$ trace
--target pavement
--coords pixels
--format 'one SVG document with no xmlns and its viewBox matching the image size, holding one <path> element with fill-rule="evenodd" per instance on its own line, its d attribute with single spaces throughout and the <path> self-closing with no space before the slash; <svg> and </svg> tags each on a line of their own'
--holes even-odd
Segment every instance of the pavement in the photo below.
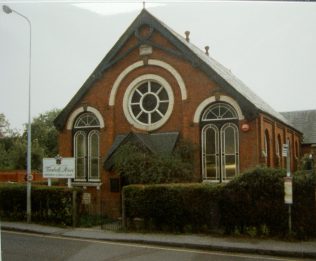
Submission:
<svg viewBox="0 0 316 261">
<path fill-rule="evenodd" d="M 128 243 L 134 243 L 172 247 L 217 251 L 241 253 L 247 253 L 268 255 L 290 257 L 311 258 L 316 259 L 316 239 L 307 241 L 285 241 L 272 239 L 268 239 L 236 237 L 217 236 L 197 234 L 174 234 L 152 233 L 118 232 L 101 229 L 101 227 L 87 228 L 64 228 L 17 222 L 5 222 L 1 221 L 1 229 L 4 230 L 16 231 L 58 236 L 70 238 L 76 238 Z"/>
</svg>

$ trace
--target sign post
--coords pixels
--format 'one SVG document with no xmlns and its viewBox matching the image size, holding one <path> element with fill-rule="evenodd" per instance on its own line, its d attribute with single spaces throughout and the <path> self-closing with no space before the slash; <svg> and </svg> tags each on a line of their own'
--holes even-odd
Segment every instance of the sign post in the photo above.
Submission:
<svg viewBox="0 0 316 261">
<path fill-rule="evenodd" d="M 289 234 L 293 233 L 292 232 L 292 226 L 291 211 L 291 207 L 293 203 L 293 189 L 291 173 L 290 166 L 290 149 L 289 142 L 288 140 L 286 144 L 283 144 L 282 156 L 287 158 L 286 159 L 287 175 L 284 179 L 284 201 L 288 206 L 288 220 Z"/>
</svg>

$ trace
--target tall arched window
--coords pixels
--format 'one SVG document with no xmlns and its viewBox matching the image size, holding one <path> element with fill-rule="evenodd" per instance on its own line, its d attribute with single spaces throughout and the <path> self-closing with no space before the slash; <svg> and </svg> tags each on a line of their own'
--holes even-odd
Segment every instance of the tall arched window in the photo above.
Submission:
<svg viewBox="0 0 316 261">
<path fill-rule="evenodd" d="M 297 139 L 295 142 L 295 157 L 298 158 L 299 158 L 299 147 Z"/>
<path fill-rule="evenodd" d="M 270 142 L 268 130 L 265 130 L 264 135 L 264 144 L 263 149 L 264 155 L 266 159 L 266 165 L 267 167 L 271 167 L 271 161 L 270 146 Z"/>
<path fill-rule="evenodd" d="M 236 112 L 228 103 L 219 102 L 212 105 L 206 109 L 201 118 L 201 125 L 202 129 L 201 133 L 202 153 L 202 166 L 203 180 L 219 182 L 227 181 L 233 178 L 237 174 L 239 173 L 239 134 L 237 125 L 238 121 L 238 117 Z"/>
<path fill-rule="evenodd" d="M 285 157 L 286 168 L 289 169 L 287 168 L 291 169 L 292 162 L 291 164 L 292 160 L 293 162 L 292 153 L 292 145 L 290 139 L 291 138 L 286 138 L 286 141 L 288 145 L 288 157 Z M 288 159 L 289 157 L 290 161 L 288 162 L 287 158 Z M 289 167 L 288 165 L 289 163 Z"/>
<path fill-rule="evenodd" d="M 276 141 L 275 150 L 276 148 L 276 155 L 278 162 L 278 167 L 281 168 L 282 168 L 282 143 L 280 134 L 278 134 Z"/>
<path fill-rule="evenodd" d="M 75 179 L 78 181 L 97 181 L 100 179 L 99 174 L 99 132 L 100 124 L 97 118 L 92 112 L 86 112 L 80 115 L 79 115 L 74 124 L 74 156 L 76 160 L 76 175 Z"/>
<path fill-rule="evenodd" d="M 221 129 L 221 141 L 222 149 L 221 147 L 222 155 L 222 179 L 224 180 L 228 180 L 232 178 L 236 175 L 238 174 L 239 164 L 239 148 L 238 129 L 236 125 L 232 123 L 226 123 Z"/>
</svg>

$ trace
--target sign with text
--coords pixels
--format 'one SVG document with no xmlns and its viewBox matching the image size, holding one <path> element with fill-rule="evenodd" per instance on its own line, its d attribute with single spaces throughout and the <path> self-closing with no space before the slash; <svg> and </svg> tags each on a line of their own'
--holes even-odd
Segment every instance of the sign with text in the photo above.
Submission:
<svg viewBox="0 0 316 261">
<path fill-rule="evenodd" d="M 282 149 L 282 155 L 283 157 L 287 157 L 288 155 L 288 150 L 289 148 L 288 144 L 283 144 Z"/>
<path fill-rule="evenodd" d="M 284 178 L 284 198 L 285 204 L 293 204 L 292 182 L 292 178 L 291 177 L 288 177 Z"/>
<path fill-rule="evenodd" d="M 58 160 L 55 158 L 44 158 L 43 161 L 43 177 L 46 178 L 75 178 L 75 158 L 59 158 Z"/>
</svg>

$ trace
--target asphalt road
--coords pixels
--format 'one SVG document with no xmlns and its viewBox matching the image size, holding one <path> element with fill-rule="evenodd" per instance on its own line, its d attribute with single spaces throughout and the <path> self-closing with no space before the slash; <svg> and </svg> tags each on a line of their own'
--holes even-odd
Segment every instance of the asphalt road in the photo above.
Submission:
<svg viewBox="0 0 316 261">
<path fill-rule="evenodd" d="M 176 248 L 161 247 L 135 244 L 118 243 L 101 241 L 70 238 L 25 233 L 8 231 L 2 231 L 2 261 L 28 260 L 32 261 L 57 260 L 82 260 L 86 261 L 103 260 L 139 260 L 149 261 L 161 260 L 165 261 L 170 260 L 174 261 L 181 260 L 181 261 L 192 260 L 200 261 L 207 260 L 256 260 L 260 261 L 267 260 L 297 260 L 299 259 L 284 258 L 243 254 L 226 253 L 195 250 Z"/>
</svg>

